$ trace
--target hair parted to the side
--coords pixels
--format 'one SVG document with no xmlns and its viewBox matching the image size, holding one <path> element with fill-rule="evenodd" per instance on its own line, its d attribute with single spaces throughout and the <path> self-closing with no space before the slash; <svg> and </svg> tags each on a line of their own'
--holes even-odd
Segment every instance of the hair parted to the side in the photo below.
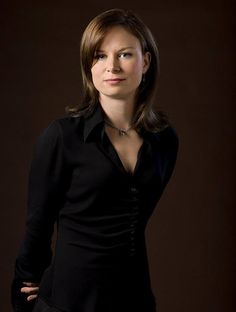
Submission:
<svg viewBox="0 0 236 312">
<path fill-rule="evenodd" d="M 111 9 L 100 14 L 93 19 L 86 28 L 82 36 L 80 48 L 80 58 L 83 87 L 83 99 L 80 105 L 73 107 L 66 107 L 66 113 L 76 117 L 91 112 L 95 106 L 99 101 L 99 94 L 93 83 L 91 70 L 94 60 L 94 56 L 107 33 L 113 26 L 122 26 L 139 40 L 143 53 L 149 52 L 151 57 L 151 63 L 137 91 L 136 104 L 135 102 L 136 107 L 132 122 L 133 126 L 138 132 L 142 128 L 152 132 L 157 132 L 163 130 L 169 123 L 167 115 L 162 111 L 153 109 L 153 102 L 157 85 L 157 81 L 159 74 L 159 54 L 156 42 L 150 30 L 138 16 L 132 12 L 120 9 Z"/>
</svg>

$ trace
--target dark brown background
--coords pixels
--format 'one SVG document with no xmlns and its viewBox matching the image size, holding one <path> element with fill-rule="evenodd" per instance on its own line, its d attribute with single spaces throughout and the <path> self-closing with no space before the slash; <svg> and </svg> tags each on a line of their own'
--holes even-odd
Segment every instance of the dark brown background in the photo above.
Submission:
<svg viewBox="0 0 236 312">
<path fill-rule="evenodd" d="M 82 31 L 92 17 L 104 10 L 116 7 L 132 9 L 143 18 L 154 33 L 160 49 L 161 71 L 158 94 L 156 103 L 168 113 L 179 134 L 180 142 L 179 156 L 174 174 L 149 223 L 147 230 L 147 239 L 153 288 L 158 301 L 158 312 L 236 312 L 235 293 L 236 264 L 235 235 L 235 129 L 234 85 L 235 69 L 234 12 L 233 1 L 202 1 L 142 1 L 141 5 L 134 1 L 110 1 L 106 0 L 94 2 L 87 0 L 83 3 L 67 1 L 57 3 L 40 1 L 8 1 L 1 5 L 1 47 L 0 52 L 1 100 L 1 171 L 2 175 L 1 196 L 1 269 L 0 310 L 6 312 L 11 311 L 9 303 L 9 290 L 15 257 L 24 232 L 24 223 L 26 210 L 27 180 L 33 145 L 40 131 L 53 119 L 63 115 L 65 106 L 76 104 L 80 98 L 79 43 Z"/>
</svg>

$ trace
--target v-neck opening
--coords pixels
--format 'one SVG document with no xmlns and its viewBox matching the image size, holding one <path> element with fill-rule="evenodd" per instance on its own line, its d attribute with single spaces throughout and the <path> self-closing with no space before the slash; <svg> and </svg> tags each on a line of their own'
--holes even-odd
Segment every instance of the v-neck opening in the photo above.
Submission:
<svg viewBox="0 0 236 312">
<path fill-rule="evenodd" d="M 135 174 L 138 168 L 140 161 L 140 156 L 141 152 L 144 147 L 145 143 L 145 139 L 146 138 L 142 137 L 143 141 L 138 150 L 135 164 L 134 169 L 133 171 L 129 170 L 126 169 L 119 155 L 119 154 L 116 149 L 106 132 L 104 130 L 104 134 L 106 138 L 109 142 L 113 152 L 116 157 L 118 161 L 120 166 L 125 173 L 126 174 L 129 176 L 133 177 Z"/>
<path fill-rule="evenodd" d="M 141 159 L 140 155 L 145 143 L 144 139 L 143 137 L 143 141 L 137 153 L 136 163 L 135 164 L 134 169 L 135 170 L 131 171 L 126 170 L 126 169 L 123 164 L 122 162 L 122 164 L 127 174 L 133 177 L 135 174 L 139 165 L 140 159 Z M 119 155 L 118 156 L 120 159 Z"/>
</svg>

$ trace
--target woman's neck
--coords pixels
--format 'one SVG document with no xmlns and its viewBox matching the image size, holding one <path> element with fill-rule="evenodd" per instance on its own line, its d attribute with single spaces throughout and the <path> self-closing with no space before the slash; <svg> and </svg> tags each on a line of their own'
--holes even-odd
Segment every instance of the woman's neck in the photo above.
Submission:
<svg viewBox="0 0 236 312">
<path fill-rule="evenodd" d="M 131 124 L 132 119 L 134 111 L 134 101 L 129 100 L 131 101 L 117 99 L 105 98 L 100 98 L 100 103 L 105 114 L 105 120 L 109 121 L 110 122 L 114 125 L 119 128 L 127 129 Z"/>
</svg>

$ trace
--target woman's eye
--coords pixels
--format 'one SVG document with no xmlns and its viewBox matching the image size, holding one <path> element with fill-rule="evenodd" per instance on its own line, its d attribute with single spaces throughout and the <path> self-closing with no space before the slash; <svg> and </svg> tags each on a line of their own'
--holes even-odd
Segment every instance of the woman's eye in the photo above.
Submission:
<svg viewBox="0 0 236 312">
<path fill-rule="evenodd" d="M 127 58 L 131 56 L 132 56 L 132 54 L 128 52 L 122 52 L 124 53 L 120 53 L 119 56 L 123 58 Z"/>
<path fill-rule="evenodd" d="M 95 59 L 100 60 L 104 59 L 105 57 L 105 55 L 103 54 L 96 54 L 95 57 Z"/>
</svg>

